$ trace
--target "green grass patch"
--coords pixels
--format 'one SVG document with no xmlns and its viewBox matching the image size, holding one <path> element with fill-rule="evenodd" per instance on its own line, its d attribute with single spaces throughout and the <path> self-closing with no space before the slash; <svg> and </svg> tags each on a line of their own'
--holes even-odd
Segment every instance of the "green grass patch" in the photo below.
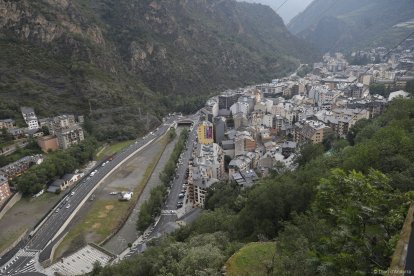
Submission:
<svg viewBox="0 0 414 276">
<path fill-rule="evenodd" d="M 130 214 L 152 174 L 168 143 L 168 138 L 166 135 L 158 142 L 163 144 L 163 148 L 156 155 L 146 169 L 142 179 L 133 191 L 133 198 L 128 202 L 121 202 L 116 199 L 106 200 L 96 200 L 87 214 L 84 218 L 70 230 L 62 242 L 58 247 L 55 254 L 57 258 L 61 256 L 65 253 L 68 254 L 75 251 L 84 245 L 86 238 L 93 239 L 93 242 L 98 244 L 101 243 L 114 232 L 121 227 Z"/>
<path fill-rule="evenodd" d="M 52 201 L 57 202 L 63 195 L 63 193 L 62 193 L 59 195 L 53 194 L 55 193 L 43 192 L 45 193 L 36 198 L 23 198 L 23 200 L 26 200 L 32 204 L 34 203 L 41 202 L 47 202 Z"/>
<path fill-rule="evenodd" d="M 130 140 L 126 141 L 118 142 L 105 147 L 97 153 L 96 158 L 97 159 L 99 160 L 105 157 L 108 157 L 120 151 L 135 142 L 135 140 Z"/>
<path fill-rule="evenodd" d="M 264 276 L 268 275 L 268 268 L 271 265 L 273 256 L 275 253 L 275 242 L 264 242 L 262 243 L 252 243 L 248 244 L 242 248 L 237 252 L 226 262 L 227 276 L 246 276 L 250 275 L 259 276 Z"/>
<path fill-rule="evenodd" d="M 0 252 L 2 252 L 10 247 L 27 229 L 27 227 L 22 226 L 16 230 L 8 232 L 9 233 L 1 233 L 0 238 Z"/>
</svg>

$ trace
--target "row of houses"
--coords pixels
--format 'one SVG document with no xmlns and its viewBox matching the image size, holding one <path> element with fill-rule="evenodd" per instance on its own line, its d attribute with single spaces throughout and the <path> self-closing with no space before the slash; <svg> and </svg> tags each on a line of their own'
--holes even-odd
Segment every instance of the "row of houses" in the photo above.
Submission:
<svg viewBox="0 0 414 276">
<path fill-rule="evenodd" d="M 37 115 L 32 107 L 21 107 L 21 112 L 24 120 L 27 125 L 27 128 L 18 128 L 15 121 L 11 119 L 0 120 L 0 128 L 6 129 L 13 137 L 17 141 L 14 143 L 19 143 L 22 147 L 22 141 L 29 137 L 36 138 L 40 147 L 44 152 L 53 151 L 59 149 L 65 149 L 84 140 L 84 133 L 81 125 L 84 121 L 83 116 L 78 116 L 76 121 L 74 115 L 62 115 L 54 117 L 38 119 Z M 4 155 L 12 152 L 16 149 L 15 145 L 10 145 L 8 149 L 2 149 Z M 43 132 L 44 127 L 49 131 L 49 135 L 45 136 Z"/>
<path fill-rule="evenodd" d="M 65 190 L 69 187 L 73 185 L 78 181 L 84 176 L 84 173 L 78 173 L 74 174 L 65 174 L 62 178 L 54 180 L 48 187 L 47 191 L 51 193 L 57 193 Z"/>
<path fill-rule="evenodd" d="M 28 156 L 20 159 L 12 163 L 0 168 L 0 209 L 13 194 L 10 189 L 9 180 L 14 178 L 20 175 L 30 168 L 31 166 L 43 163 L 43 155 L 34 155 L 32 156 Z"/>
</svg>

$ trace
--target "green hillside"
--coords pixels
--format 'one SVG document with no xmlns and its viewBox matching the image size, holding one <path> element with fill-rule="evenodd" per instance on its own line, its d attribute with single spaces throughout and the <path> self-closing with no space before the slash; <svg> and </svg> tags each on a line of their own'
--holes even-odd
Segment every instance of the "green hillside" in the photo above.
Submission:
<svg viewBox="0 0 414 276">
<path fill-rule="evenodd" d="M 62 0 L 50 1 L 46 0 L 32 1 L 26 0 L 10 1 L 0 0 L 0 90 L 0 117 L 18 117 L 19 105 L 33 105 L 40 116 L 48 116 L 67 112 L 88 115 L 95 126 L 94 132 L 98 138 L 128 139 L 158 123 L 161 115 L 169 110 L 189 112 L 203 104 L 206 97 L 221 90 L 264 81 L 283 75 L 295 68 L 300 60 L 311 60 L 314 55 L 301 41 L 289 34 L 282 21 L 270 8 L 260 5 L 214 0 L 176 1 L 156 0 L 152 1 L 132 0 Z"/>
<path fill-rule="evenodd" d="M 250 243 L 245 246 L 235 253 L 225 264 L 227 276 L 265 276 L 269 275 L 269 271 L 272 266 L 272 262 L 275 255 L 275 251 L 276 247 L 274 242 L 261 242 L 259 243 Z"/>
</svg>

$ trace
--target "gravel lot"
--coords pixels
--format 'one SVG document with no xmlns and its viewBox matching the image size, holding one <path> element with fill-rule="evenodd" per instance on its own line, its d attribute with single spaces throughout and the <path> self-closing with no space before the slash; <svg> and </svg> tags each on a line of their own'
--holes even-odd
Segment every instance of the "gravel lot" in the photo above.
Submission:
<svg viewBox="0 0 414 276">
<path fill-rule="evenodd" d="M 171 154 L 178 139 L 181 128 L 177 129 L 177 136 L 174 141 L 168 144 L 156 167 L 140 197 L 131 215 L 125 224 L 119 232 L 110 240 L 104 245 L 104 248 L 116 254 L 118 254 L 124 251 L 129 243 L 133 243 L 137 239 L 136 222 L 138 217 L 139 209 L 142 204 L 149 196 L 151 189 L 161 183 L 159 179 L 159 174 L 164 168 Z M 122 181 L 115 177 L 112 185 L 108 185 L 108 187 L 111 187 Z"/>
</svg>

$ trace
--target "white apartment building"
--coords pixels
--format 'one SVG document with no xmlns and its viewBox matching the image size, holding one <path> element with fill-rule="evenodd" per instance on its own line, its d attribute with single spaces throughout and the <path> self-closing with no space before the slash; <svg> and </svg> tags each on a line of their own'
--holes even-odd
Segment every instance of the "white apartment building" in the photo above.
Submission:
<svg viewBox="0 0 414 276">
<path fill-rule="evenodd" d="M 25 121 L 28 126 L 29 130 L 38 129 L 39 129 L 39 123 L 37 117 L 33 108 L 31 107 L 21 107 L 21 112 L 23 117 Z"/>
<path fill-rule="evenodd" d="M 213 143 L 208 145 L 199 144 L 195 152 L 193 162 L 189 168 L 189 176 L 188 180 L 189 188 L 189 199 L 197 206 L 204 206 L 205 198 L 209 187 L 222 179 L 226 179 L 224 167 L 224 153 L 222 148 L 217 144 Z"/>
</svg>

